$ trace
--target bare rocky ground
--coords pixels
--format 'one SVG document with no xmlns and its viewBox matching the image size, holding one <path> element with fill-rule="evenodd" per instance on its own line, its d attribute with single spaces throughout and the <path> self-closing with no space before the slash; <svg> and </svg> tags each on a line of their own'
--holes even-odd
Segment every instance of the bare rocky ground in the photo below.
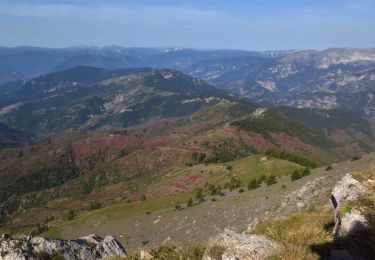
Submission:
<svg viewBox="0 0 375 260">
<path fill-rule="evenodd" d="M 65 239 L 72 239 L 93 233 L 103 236 L 110 234 L 116 236 L 123 244 L 125 248 L 130 249 L 142 246 L 148 247 L 165 242 L 196 242 L 205 240 L 221 232 L 226 228 L 239 232 L 245 232 L 248 228 L 249 224 L 255 221 L 261 221 L 271 217 L 283 216 L 298 210 L 318 207 L 328 202 L 330 192 L 339 179 L 347 173 L 363 169 L 375 161 L 375 153 L 371 153 L 364 156 L 360 160 L 343 162 L 333 166 L 333 170 L 325 171 L 325 167 L 313 170 L 310 175 L 296 181 L 292 182 L 289 176 L 279 178 L 277 184 L 269 186 L 263 185 L 257 189 L 240 193 L 237 189 L 231 192 L 225 190 L 226 196 L 215 196 L 216 201 L 211 201 L 212 196 L 206 196 L 204 202 L 188 208 L 184 205 L 179 211 L 174 208 L 165 209 L 152 212 L 144 212 L 137 214 L 108 215 L 88 220 L 84 223 L 66 226 L 61 229 L 61 236 Z M 304 192 L 294 193 L 300 195 L 290 195 L 292 202 L 281 208 L 281 205 L 287 195 L 302 188 Z M 310 181 L 310 188 L 306 189 L 304 185 Z M 294 196 L 301 196 L 293 201 Z M 318 177 L 318 183 L 314 184 Z M 302 203 L 294 203 L 295 200 Z"/>
</svg>

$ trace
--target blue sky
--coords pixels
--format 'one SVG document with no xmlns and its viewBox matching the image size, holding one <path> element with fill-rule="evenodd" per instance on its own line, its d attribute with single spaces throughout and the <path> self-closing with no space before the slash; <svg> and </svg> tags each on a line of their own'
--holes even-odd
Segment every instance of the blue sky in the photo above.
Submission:
<svg viewBox="0 0 375 260">
<path fill-rule="evenodd" d="M 267 0 L 147 0 L 80 0 L 53 1 L 49 0 L 0 0 L 0 46 L 12 46 L 27 45 L 49 47 L 64 47 L 78 45 L 93 45 L 98 46 L 111 45 L 157 47 L 225 48 L 255 50 L 300 49 L 320 49 L 332 47 L 375 47 L 375 0 Z"/>
</svg>

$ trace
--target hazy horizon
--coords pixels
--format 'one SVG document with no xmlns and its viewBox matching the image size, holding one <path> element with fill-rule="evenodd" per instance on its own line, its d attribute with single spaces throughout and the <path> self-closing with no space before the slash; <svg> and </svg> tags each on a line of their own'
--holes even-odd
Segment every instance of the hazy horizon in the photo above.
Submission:
<svg viewBox="0 0 375 260">
<path fill-rule="evenodd" d="M 81 45 L 61 46 L 62 47 L 44 46 L 27 45 L 5 46 L 0 46 L 0 48 L 31 48 L 54 49 L 66 49 L 93 48 L 98 49 L 109 48 L 113 47 L 114 48 L 119 47 L 117 48 L 135 49 L 139 48 L 140 49 L 153 49 L 158 50 L 179 49 L 201 51 L 209 51 L 230 50 L 237 51 L 260 52 L 275 52 L 282 51 L 280 52 L 287 51 L 322 51 L 330 49 L 375 49 L 375 45 L 372 47 L 359 47 L 353 46 L 355 47 L 339 46 L 333 46 L 325 48 L 306 48 L 284 49 L 253 49 L 219 48 L 221 47 L 213 48 L 197 48 L 186 46 L 143 46 L 131 46 L 117 45 L 113 44 L 98 46 L 100 45 L 85 45 Z"/>
<path fill-rule="evenodd" d="M 62 48 L 81 45 L 96 46 L 118 45 L 123 46 L 142 46 L 150 48 L 159 48 L 165 46 L 199 49 L 281 50 L 302 49 L 315 49 L 320 50 L 335 47 L 366 48 L 375 46 L 375 36 L 372 32 L 375 25 L 375 6 L 372 0 L 357 1 L 351 0 L 335 1 L 299 1 L 295 0 L 279 1 L 274 0 L 264 1 L 248 1 L 240 0 L 235 3 L 221 0 L 191 1 L 182 0 L 130 1 L 111 0 L 103 2 L 96 0 L 83 1 L 68 0 L 58 1 L 44 0 L 28 1 L 24 0 L 14 1 L 4 0 L 0 5 L 0 32 L 2 36 L 0 46 L 8 47 L 21 46 L 31 46 L 55 48 Z"/>
</svg>

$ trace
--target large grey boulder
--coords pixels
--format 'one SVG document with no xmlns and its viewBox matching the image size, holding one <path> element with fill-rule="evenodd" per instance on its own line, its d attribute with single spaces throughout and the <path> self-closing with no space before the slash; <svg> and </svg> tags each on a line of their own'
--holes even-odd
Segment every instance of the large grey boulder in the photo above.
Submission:
<svg viewBox="0 0 375 260">
<path fill-rule="evenodd" d="M 281 210 L 285 210 L 289 208 L 303 208 L 308 205 L 309 202 L 314 198 L 322 194 L 326 189 L 325 185 L 324 185 L 326 181 L 326 177 L 319 177 L 315 179 L 310 181 L 309 181 L 303 186 L 299 189 L 297 190 L 292 192 L 286 196 L 284 198 L 281 204 L 280 209 Z"/>
<path fill-rule="evenodd" d="M 365 231 L 368 225 L 368 222 L 364 216 L 358 209 L 354 208 L 352 208 L 342 216 L 338 217 L 339 221 L 340 224 L 336 226 L 335 235 L 338 237 L 345 237 L 351 234 L 360 232 Z"/>
<path fill-rule="evenodd" d="M 35 237 L 20 235 L 22 236 L 4 236 L 0 241 L 0 260 L 23 260 L 46 259 L 53 257 L 64 259 L 78 260 L 83 259 L 91 260 L 98 259 L 104 259 L 113 256 L 126 256 L 126 251 L 122 246 L 114 237 L 110 236 L 105 237 L 104 239 L 95 235 L 91 235 L 75 240 L 62 240 L 48 239 L 41 237 Z"/>
<path fill-rule="evenodd" d="M 269 239 L 264 236 L 252 234 L 241 234 L 225 229 L 224 232 L 211 239 L 210 240 L 207 249 L 203 258 L 203 260 L 212 260 L 214 259 L 211 253 L 211 249 L 215 247 L 217 248 L 221 248 L 222 252 L 220 252 L 222 260 L 244 260 L 261 259 L 265 259 L 270 256 L 276 254 L 280 248 L 280 245 L 274 241 Z"/>
<path fill-rule="evenodd" d="M 353 176 L 349 174 L 346 174 L 335 186 L 332 191 L 332 195 L 338 206 L 351 202 L 357 201 L 359 197 L 365 193 L 366 189 L 365 185 L 353 178 Z M 337 208 L 332 200 L 331 196 L 331 201 L 334 208 Z"/>
<path fill-rule="evenodd" d="M 367 225 L 367 221 L 361 212 L 357 207 L 350 205 L 359 199 L 359 197 L 367 191 L 366 186 L 357 180 L 353 178 L 353 176 L 347 173 L 338 183 L 334 188 L 332 192 L 330 200 L 333 208 L 334 209 L 335 219 L 334 235 L 337 237 L 344 237 L 354 232 L 359 232 L 365 229 Z"/>
</svg>

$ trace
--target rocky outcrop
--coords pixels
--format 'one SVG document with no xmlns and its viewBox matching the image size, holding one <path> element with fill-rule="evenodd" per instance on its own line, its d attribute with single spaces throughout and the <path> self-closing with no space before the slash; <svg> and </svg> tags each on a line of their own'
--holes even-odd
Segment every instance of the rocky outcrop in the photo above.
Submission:
<svg viewBox="0 0 375 260">
<path fill-rule="evenodd" d="M 338 221 L 335 222 L 334 234 L 338 237 L 345 237 L 351 234 L 360 232 L 365 231 L 368 224 L 367 220 L 361 212 L 361 211 L 355 208 L 354 208 L 347 210 L 349 211 L 342 215 L 344 216 L 340 216 L 340 212 L 336 218 Z"/>
<path fill-rule="evenodd" d="M 358 198 L 366 192 L 366 186 L 357 180 L 353 178 L 353 176 L 347 173 L 334 188 L 332 192 L 330 200 L 334 211 L 335 218 L 334 235 L 337 237 L 345 237 L 352 233 L 359 232 L 365 229 L 367 225 L 367 221 L 366 219 L 358 208 L 352 205 Z"/>
<path fill-rule="evenodd" d="M 0 241 L 0 260 L 16 260 L 53 259 L 62 259 L 77 260 L 84 259 L 90 260 L 103 259 L 114 256 L 125 256 L 126 252 L 120 243 L 112 236 L 108 236 L 104 238 L 94 235 L 92 235 L 75 240 L 61 240 L 47 239 L 42 237 L 22 236 L 15 236 L 3 235 Z"/>
<path fill-rule="evenodd" d="M 338 206 L 351 202 L 355 201 L 366 191 L 366 187 L 362 183 L 355 179 L 354 179 L 352 175 L 348 174 L 346 174 L 333 189 L 332 194 Z M 333 203 L 332 199 L 331 197 L 331 202 Z"/>
<path fill-rule="evenodd" d="M 211 239 L 210 240 L 207 249 L 203 258 L 203 260 L 212 260 L 217 258 L 219 253 L 222 260 L 240 260 L 261 259 L 265 259 L 268 257 L 277 253 L 280 247 L 278 243 L 269 239 L 264 236 L 252 234 L 241 234 L 225 229 L 224 232 Z"/>
<path fill-rule="evenodd" d="M 322 194 L 326 188 L 324 184 L 326 180 L 326 177 L 320 177 L 308 182 L 301 188 L 287 195 L 283 200 L 281 204 L 280 210 L 285 210 L 291 208 L 304 208 L 311 200 L 312 199 Z"/>
</svg>

